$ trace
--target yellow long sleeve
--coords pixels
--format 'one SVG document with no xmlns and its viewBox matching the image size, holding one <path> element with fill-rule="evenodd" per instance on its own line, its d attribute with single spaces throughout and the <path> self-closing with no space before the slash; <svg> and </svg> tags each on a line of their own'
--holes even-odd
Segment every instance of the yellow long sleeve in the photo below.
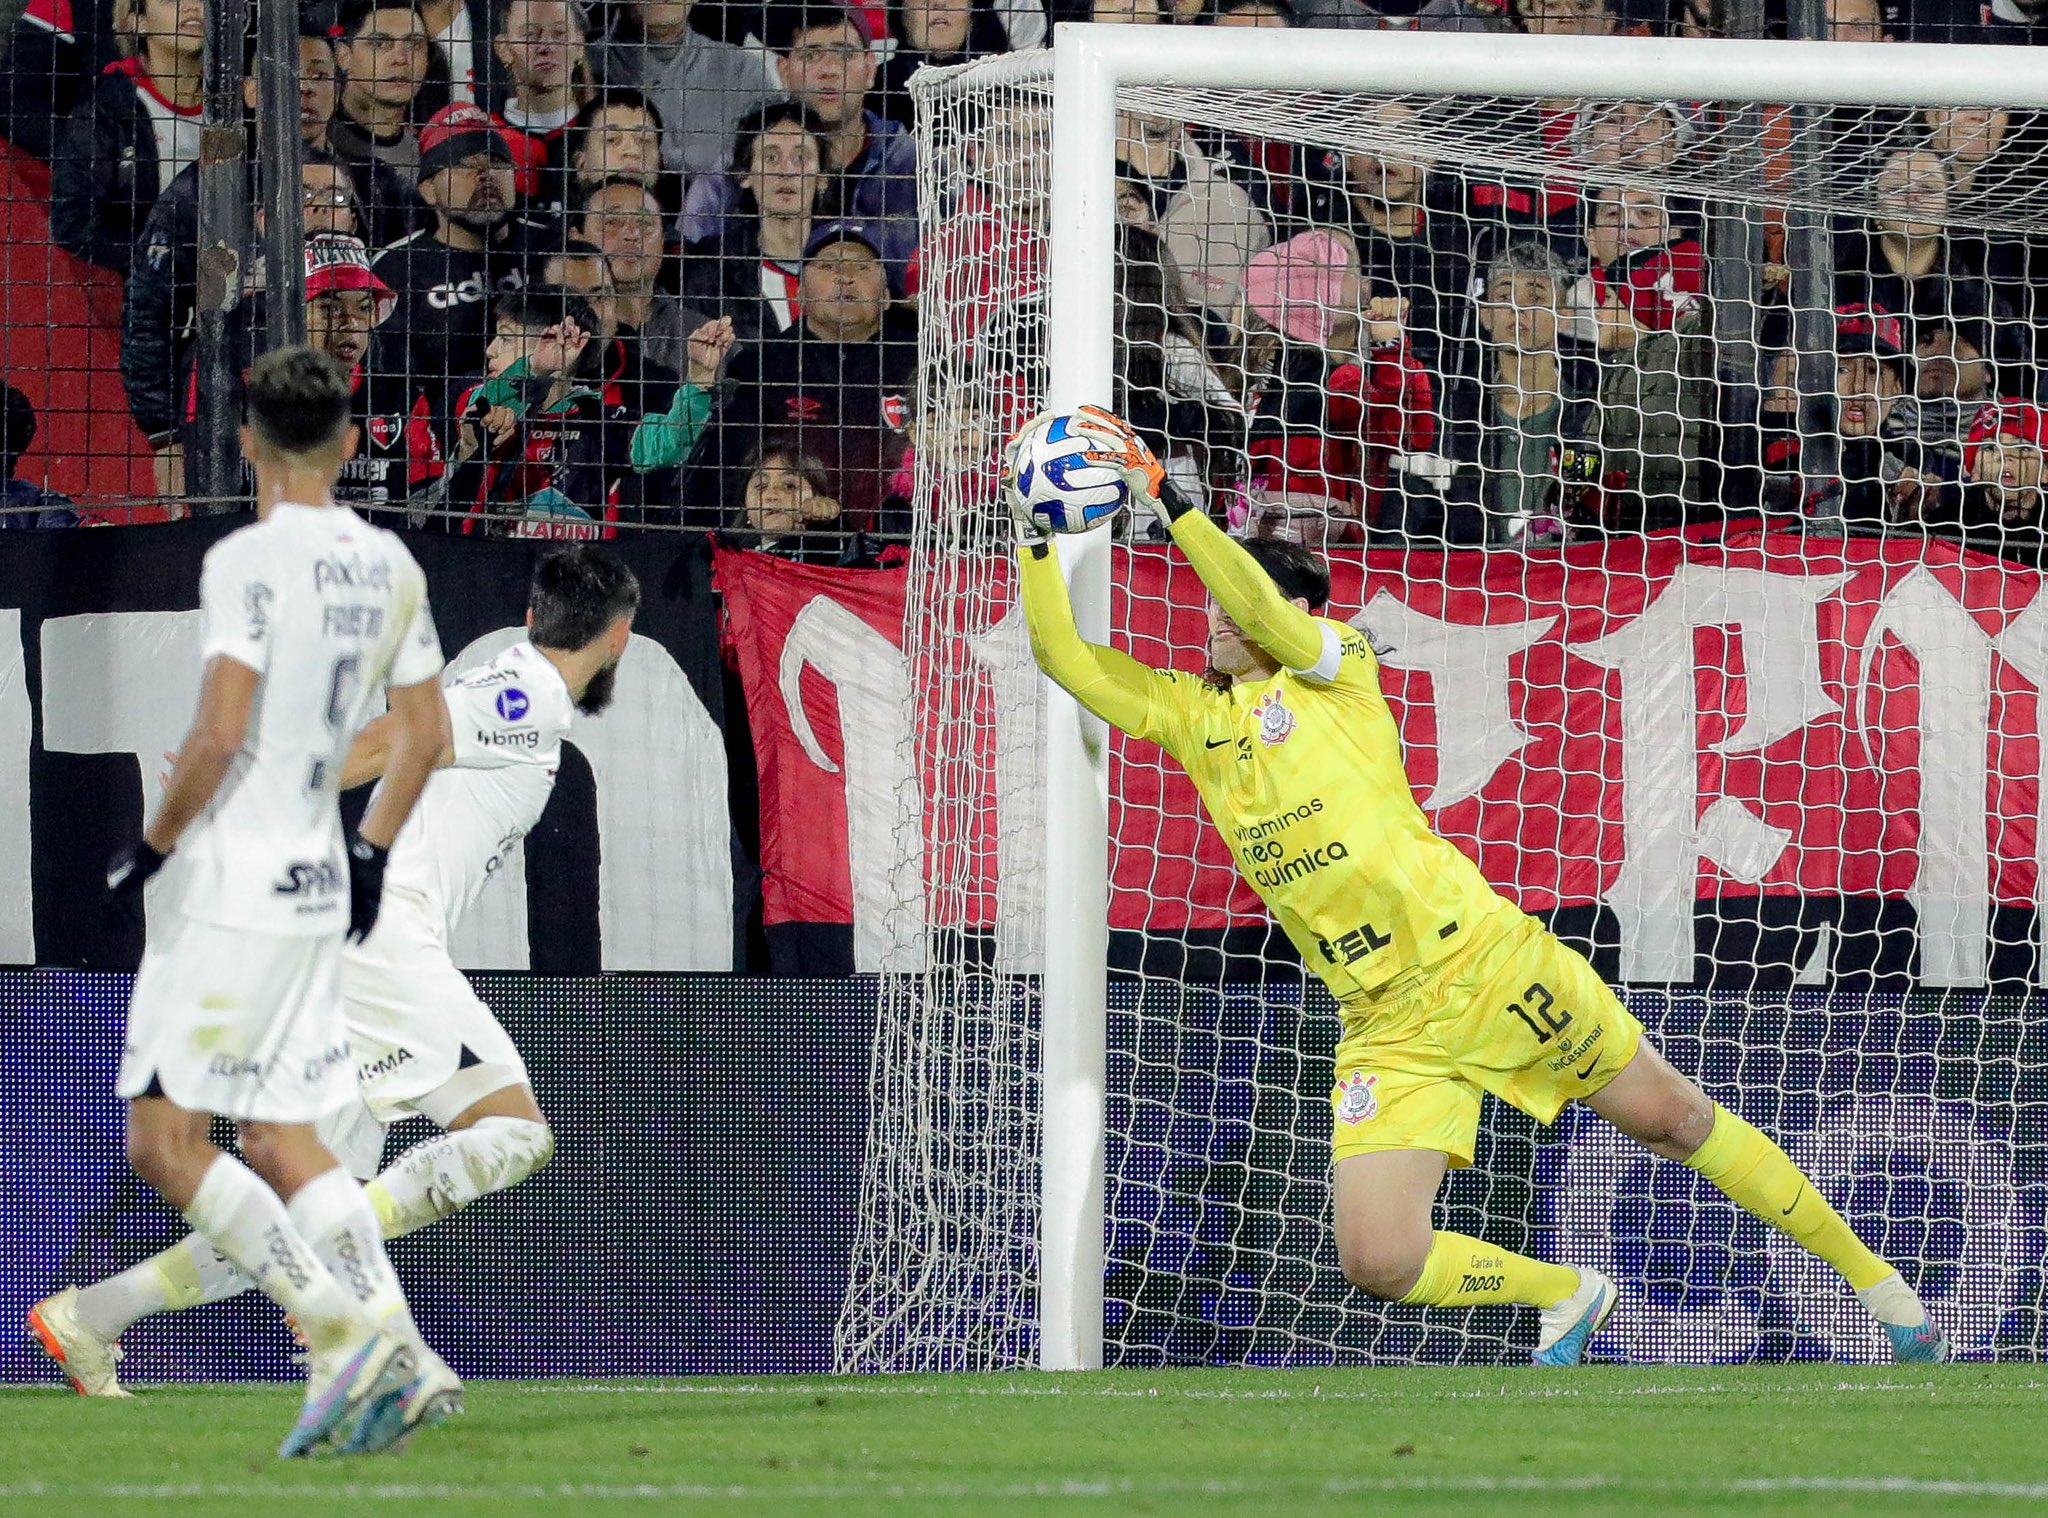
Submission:
<svg viewBox="0 0 2048 1518">
<path fill-rule="evenodd" d="M 1118 650 L 1088 643 L 1080 637 L 1054 544 L 1026 545 L 1019 548 L 1020 587 L 1033 653 L 1039 667 L 1087 710 L 1129 734 L 1161 741 L 1156 700 L 1162 680 L 1161 674 Z"/>
<path fill-rule="evenodd" d="M 1323 623 L 1284 597 L 1268 575 L 1248 553 L 1201 511 L 1185 511 L 1174 520 L 1170 532 L 1216 601 L 1252 642 L 1288 670 L 1305 671 L 1317 666 L 1326 653 Z"/>
</svg>

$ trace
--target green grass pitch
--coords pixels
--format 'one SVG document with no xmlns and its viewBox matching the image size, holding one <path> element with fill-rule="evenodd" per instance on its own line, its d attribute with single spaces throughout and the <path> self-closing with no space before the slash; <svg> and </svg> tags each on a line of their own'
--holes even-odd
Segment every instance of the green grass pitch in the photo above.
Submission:
<svg viewBox="0 0 2048 1518">
<path fill-rule="evenodd" d="M 291 1387 L 146 1389 L 134 1402 L 88 1402 L 52 1388 L 0 1391 L 0 1509 L 45 1515 L 200 1514 L 221 1518 L 403 1513 L 487 1515 L 686 1512 L 705 1515 L 933 1514 L 997 1518 L 1029 1514 L 1629 1515 L 1633 1518 L 1801 1513 L 1948 1515 L 2048 1512 L 2048 1373 L 2034 1364 L 1932 1368 L 1728 1367 L 1711 1369 L 1162 1371 L 1075 1376 L 475 1383 L 467 1415 L 391 1457 L 283 1463 L 271 1454 L 296 1409 Z"/>
</svg>

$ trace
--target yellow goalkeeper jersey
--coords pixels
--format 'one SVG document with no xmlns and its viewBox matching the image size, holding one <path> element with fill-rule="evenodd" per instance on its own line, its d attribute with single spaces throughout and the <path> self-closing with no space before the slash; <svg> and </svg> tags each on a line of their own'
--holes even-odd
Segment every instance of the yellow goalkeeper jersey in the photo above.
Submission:
<svg viewBox="0 0 2048 1518">
<path fill-rule="evenodd" d="M 1244 874 L 1311 967 L 1340 1000 L 1372 991 L 1413 968 L 1445 958 L 1472 942 L 1489 919 L 1518 910 L 1495 892 L 1469 857 L 1434 832 L 1414 797 L 1404 770 L 1398 730 L 1380 688 L 1377 659 L 1366 637 L 1344 624 L 1311 616 L 1280 597 L 1257 563 L 1203 517 L 1184 516 L 1173 531 L 1213 593 L 1247 636 L 1286 666 L 1265 682 L 1220 688 L 1197 675 L 1152 669 L 1115 650 L 1084 643 L 1076 633 L 1055 553 L 1023 551 L 1022 592 L 1040 666 L 1090 710 L 1131 735 L 1158 743 L 1188 772 Z"/>
</svg>

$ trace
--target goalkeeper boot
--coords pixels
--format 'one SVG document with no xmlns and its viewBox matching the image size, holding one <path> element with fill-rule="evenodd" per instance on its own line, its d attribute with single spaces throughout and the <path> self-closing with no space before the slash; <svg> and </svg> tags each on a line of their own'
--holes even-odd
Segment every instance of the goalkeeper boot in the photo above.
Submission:
<svg viewBox="0 0 2048 1518">
<path fill-rule="evenodd" d="M 1532 1358 L 1535 1365 L 1553 1368 L 1572 1367 L 1581 1362 L 1592 1334 L 1597 1331 L 1615 1307 L 1618 1293 L 1610 1279 L 1592 1269 L 1580 1269 L 1578 1290 L 1555 1307 L 1542 1310 L 1539 1342 Z"/>
<path fill-rule="evenodd" d="M 1950 1360 L 1954 1352 L 1948 1337 L 1933 1324 L 1919 1296 L 1896 1271 L 1871 1286 L 1858 1289 L 1856 1295 L 1872 1313 L 1886 1337 L 1895 1363 L 1935 1363 Z"/>
<path fill-rule="evenodd" d="M 27 1326 L 45 1354 L 83 1396 L 125 1398 L 133 1395 L 118 1384 L 118 1368 L 124 1355 L 117 1339 L 105 1337 L 88 1326 L 77 1314 L 78 1288 L 70 1287 L 38 1303 L 28 1311 Z"/>
<path fill-rule="evenodd" d="M 314 1454 L 339 1438 L 349 1438 L 364 1416 L 386 1400 L 399 1397 L 416 1376 L 416 1350 L 402 1335 L 379 1332 L 328 1351 L 311 1354 L 306 1399 L 300 1418 L 279 1449 L 280 1457 L 291 1458 Z"/>
<path fill-rule="evenodd" d="M 421 1342 L 415 1344 L 416 1374 L 396 1395 L 382 1399 L 364 1412 L 346 1448 L 352 1454 L 399 1450 L 421 1429 L 435 1427 L 463 1411 L 463 1385 L 438 1354 Z"/>
<path fill-rule="evenodd" d="M 1948 1336 L 1929 1320 L 1916 1327 L 1881 1324 L 1891 1349 L 1895 1363 L 1933 1363 L 1949 1361 L 1953 1356 L 1953 1348 Z"/>
</svg>

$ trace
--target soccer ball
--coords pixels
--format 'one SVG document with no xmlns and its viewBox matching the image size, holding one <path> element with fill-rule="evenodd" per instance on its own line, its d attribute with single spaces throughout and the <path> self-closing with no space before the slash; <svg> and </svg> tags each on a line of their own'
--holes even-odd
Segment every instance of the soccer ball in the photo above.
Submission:
<svg viewBox="0 0 2048 1518">
<path fill-rule="evenodd" d="M 1048 533 L 1074 533 L 1088 530 L 1112 519 L 1129 501 L 1129 489 L 1116 468 L 1087 461 L 1085 454 L 1105 451 L 1104 439 L 1081 429 L 1078 418 L 1068 414 L 1050 414 L 1031 423 L 1009 444 L 1008 463 L 1011 483 L 1035 525 Z"/>
</svg>

